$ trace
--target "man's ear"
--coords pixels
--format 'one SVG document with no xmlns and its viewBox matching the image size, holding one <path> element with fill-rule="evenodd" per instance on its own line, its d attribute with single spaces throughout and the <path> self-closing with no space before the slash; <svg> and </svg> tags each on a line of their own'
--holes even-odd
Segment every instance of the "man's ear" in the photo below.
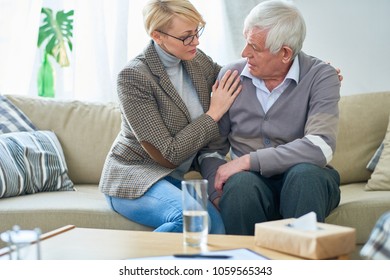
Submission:
<svg viewBox="0 0 390 280">
<path fill-rule="evenodd" d="M 293 54 L 293 50 L 289 47 L 287 46 L 283 46 L 282 49 L 282 62 L 288 64 L 286 63 L 290 63 L 292 59 Z"/>
</svg>

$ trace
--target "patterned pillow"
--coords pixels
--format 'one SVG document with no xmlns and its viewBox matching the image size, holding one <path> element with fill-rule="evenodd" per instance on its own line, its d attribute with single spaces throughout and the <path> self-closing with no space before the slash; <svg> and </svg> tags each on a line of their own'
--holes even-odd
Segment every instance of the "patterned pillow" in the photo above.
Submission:
<svg viewBox="0 0 390 280">
<path fill-rule="evenodd" d="M 36 128 L 24 113 L 19 109 L 10 101 L 4 96 L 0 95 L 0 134 L 22 131 L 32 131 L 36 130 Z"/>
<path fill-rule="evenodd" d="M 376 151 L 372 158 L 370 160 L 366 167 L 369 171 L 373 172 L 374 171 L 376 166 L 378 163 L 379 159 L 381 156 L 384 146 L 384 142 L 382 142 L 378 149 Z"/>
<path fill-rule="evenodd" d="M 363 247 L 360 252 L 360 254 L 363 258 L 373 260 L 388 260 L 390 255 L 390 212 L 388 211 L 381 215 L 372 231 L 368 240 Z"/>
<path fill-rule="evenodd" d="M 389 173 L 390 167 L 390 115 L 389 117 L 389 121 L 385 137 L 383 141 L 383 149 L 378 160 L 378 162 L 370 178 L 365 186 L 365 191 L 390 191 L 390 171 Z"/>
<path fill-rule="evenodd" d="M 59 142 L 55 134 L 50 131 L 35 131 L 33 132 L 20 132 L 8 133 L 0 135 L 0 198 L 43 192 L 56 191 L 70 191 L 74 190 L 73 183 L 68 176 L 63 152 Z"/>
</svg>

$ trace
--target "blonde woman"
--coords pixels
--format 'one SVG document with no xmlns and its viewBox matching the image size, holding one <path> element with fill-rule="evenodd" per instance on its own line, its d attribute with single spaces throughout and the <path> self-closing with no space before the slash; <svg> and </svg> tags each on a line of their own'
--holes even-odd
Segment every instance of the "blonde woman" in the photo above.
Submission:
<svg viewBox="0 0 390 280">
<path fill-rule="evenodd" d="M 180 183 L 185 173 L 196 167 L 198 152 L 210 142 L 220 137 L 217 123 L 227 111 L 241 90 L 237 72 L 228 71 L 220 81 L 216 80 L 221 67 L 198 49 L 199 39 L 205 27 L 205 20 L 188 0 L 149 0 L 143 10 L 145 28 L 152 39 L 143 52 L 128 63 L 118 76 L 118 93 L 122 118 L 121 130 L 107 157 L 101 178 L 100 187 L 112 209 L 132 221 L 155 228 L 155 231 L 174 232 L 182 232 L 183 228 Z M 225 233 L 224 225 L 217 209 L 210 203 L 209 208 L 210 233 Z"/>
</svg>

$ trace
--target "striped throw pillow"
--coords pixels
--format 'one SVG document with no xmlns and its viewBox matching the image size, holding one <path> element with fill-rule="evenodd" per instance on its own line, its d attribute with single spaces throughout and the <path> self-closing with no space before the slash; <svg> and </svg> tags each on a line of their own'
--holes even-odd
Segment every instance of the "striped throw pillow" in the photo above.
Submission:
<svg viewBox="0 0 390 280">
<path fill-rule="evenodd" d="M 384 142 L 382 142 L 378 149 L 376 151 L 373 156 L 368 163 L 366 167 L 369 171 L 374 172 L 376 166 L 377 166 L 379 159 L 381 156 L 382 152 L 384 148 Z"/>
<path fill-rule="evenodd" d="M 11 197 L 21 195 L 32 194 L 40 192 L 61 191 L 74 191 L 73 184 L 67 173 L 67 168 L 63 152 L 60 144 L 55 134 L 50 131 L 35 131 L 33 132 L 20 132 L 8 133 L 0 135 L 0 198 Z"/>
<path fill-rule="evenodd" d="M 0 94 L 0 134 L 23 131 L 32 131 L 36 130 L 36 128 L 26 115 L 4 96 Z"/>
</svg>

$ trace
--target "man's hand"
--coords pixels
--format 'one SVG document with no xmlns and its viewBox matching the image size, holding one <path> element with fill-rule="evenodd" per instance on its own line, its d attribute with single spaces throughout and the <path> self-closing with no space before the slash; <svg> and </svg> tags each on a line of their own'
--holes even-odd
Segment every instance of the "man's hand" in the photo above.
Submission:
<svg viewBox="0 0 390 280">
<path fill-rule="evenodd" d="M 250 168 L 250 158 L 249 154 L 230 161 L 220 166 L 219 167 L 216 174 L 215 179 L 215 189 L 220 192 L 222 192 L 224 183 L 233 175 L 239 172 L 249 170 Z"/>
</svg>

